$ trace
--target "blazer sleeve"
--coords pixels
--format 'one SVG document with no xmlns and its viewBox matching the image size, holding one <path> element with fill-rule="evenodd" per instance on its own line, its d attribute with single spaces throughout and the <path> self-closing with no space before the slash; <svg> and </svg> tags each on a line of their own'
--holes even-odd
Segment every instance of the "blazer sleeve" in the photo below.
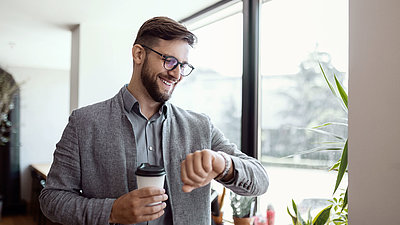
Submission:
<svg viewBox="0 0 400 225">
<path fill-rule="evenodd" d="M 46 185 L 39 196 L 40 206 L 45 216 L 55 222 L 63 224 L 109 224 L 109 217 L 114 199 L 99 199 L 83 197 L 81 193 L 81 172 L 79 148 L 79 139 L 76 128 L 77 118 L 75 111 L 71 115 L 68 123 L 64 131 L 61 139 L 57 144 L 52 165 L 46 180 Z"/>
<path fill-rule="evenodd" d="M 227 182 L 223 182 L 219 181 L 223 185 L 239 195 L 248 196 L 256 196 L 264 194 L 267 190 L 269 185 L 269 178 L 266 171 L 260 162 L 256 159 L 252 157 L 248 156 L 240 151 L 235 144 L 230 143 L 228 139 L 224 136 L 220 130 L 212 125 L 211 126 L 211 142 L 212 150 L 217 151 L 222 151 L 230 155 L 233 163 L 232 165 L 234 168 L 234 176 L 233 180 Z"/>
</svg>

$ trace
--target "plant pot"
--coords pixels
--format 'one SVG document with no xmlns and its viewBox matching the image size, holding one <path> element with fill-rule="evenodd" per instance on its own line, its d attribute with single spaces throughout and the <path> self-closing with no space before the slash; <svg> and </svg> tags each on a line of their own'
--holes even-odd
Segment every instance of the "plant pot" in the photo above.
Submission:
<svg viewBox="0 0 400 225">
<path fill-rule="evenodd" d="M 237 225 L 251 225 L 253 224 L 254 218 L 252 217 L 238 218 L 240 217 L 233 217 L 234 221 L 234 224 Z"/>
<path fill-rule="evenodd" d="M 212 218 L 215 224 L 218 225 L 222 225 L 223 223 L 223 212 L 220 212 L 220 213 L 218 217 L 213 215 L 212 214 Z"/>
</svg>

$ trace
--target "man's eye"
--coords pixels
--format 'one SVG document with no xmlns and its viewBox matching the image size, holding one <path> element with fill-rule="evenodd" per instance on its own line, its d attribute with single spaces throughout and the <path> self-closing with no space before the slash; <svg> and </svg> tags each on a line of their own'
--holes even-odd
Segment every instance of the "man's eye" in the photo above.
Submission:
<svg viewBox="0 0 400 225">
<path fill-rule="evenodd" d="M 175 65 L 177 62 L 177 60 L 173 58 L 167 58 L 166 57 L 165 62 L 170 65 Z"/>
</svg>

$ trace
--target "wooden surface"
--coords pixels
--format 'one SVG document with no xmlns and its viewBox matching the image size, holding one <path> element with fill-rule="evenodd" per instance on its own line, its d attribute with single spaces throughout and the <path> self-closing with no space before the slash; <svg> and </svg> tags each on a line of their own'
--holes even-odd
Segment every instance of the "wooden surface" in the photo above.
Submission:
<svg viewBox="0 0 400 225">
<path fill-rule="evenodd" d="M 42 163 L 40 164 L 33 164 L 32 163 L 31 168 L 34 170 L 44 179 L 48 178 L 47 177 L 47 173 L 48 175 L 51 165 L 51 163 Z"/>
<path fill-rule="evenodd" d="M 40 164 L 34 164 L 30 165 L 32 172 L 32 182 L 31 201 L 30 210 L 35 224 L 58 225 L 60 224 L 54 223 L 47 219 L 42 213 L 40 209 L 39 202 L 39 194 L 43 187 L 42 181 L 46 179 L 50 169 L 52 163 L 42 163 Z M 15 217 L 3 224 L 0 221 L 0 225 L 10 225 L 14 224 L 19 225 L 25 225 L 25 224 L 29 225 L 34 223 L 29 223 L 29 218 L 24 218 Z M 21 221 L 24 219 L 27 221 Z"/>
<path fill-rule="evenodd" d="M 38 223 L 34 221 L 32 216 L 28 215 L 17 215 L 15 216 L 8 216 L 2 217 L 2 219 L 0 221 L 0 225 L 35 225 Z"/>
</svg>

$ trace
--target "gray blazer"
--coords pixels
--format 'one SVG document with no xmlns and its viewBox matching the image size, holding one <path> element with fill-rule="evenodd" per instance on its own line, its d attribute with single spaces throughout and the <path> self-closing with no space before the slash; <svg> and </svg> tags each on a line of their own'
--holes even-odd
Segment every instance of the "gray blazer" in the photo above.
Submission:
<svg viewBox="0 0 400 225">
<path fill-rule="evenodd" d="M 114 200 L 124 194 L 137 188 L 135 173 L 137 152 L 132 126 L 124 112 L 122 90 L 114 97 L 105 101 L 73 111 L 61 138 L 57 144 L 52 165 L 46 181 L 46 186 L 42 191 L 39 198 L 42 211 L 50 220 L 64 224 L 108 224 L 110 213 Z M 193 224 L 203 225 L 211 223 L 210 197 L 210 185 L 205 186 L 194 190 L 190 193 L 183 193 L 182 188 L 182 182 L 180 178 L 180 163 L 185 159 L 186 155 L 197 150 L 210 149 L 217 151 L 223 151 L 231 155 L 236 172 L 236 176 L 233 183 L 224 185 L 239 194 L 256 196 L 265 193 L 269 184 L 268 176 L 262 165 L 255 159 L 247 156 L 238 150 L 236 146 L 228 141 L 218 129 L 214 127 L 207 116 L 184 110 L 167 103 L 167 118 L 164 122 L 162 130 L 162 145 L 164 165 L 167 173 L 166 180 L 169 191 L 173 223 L 182 225 Z"/>
</svg>

